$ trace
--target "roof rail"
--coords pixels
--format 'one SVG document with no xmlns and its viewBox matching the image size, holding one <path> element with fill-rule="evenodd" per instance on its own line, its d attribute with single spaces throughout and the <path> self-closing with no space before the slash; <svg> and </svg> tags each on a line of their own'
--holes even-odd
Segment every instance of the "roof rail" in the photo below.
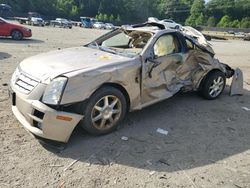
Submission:
<svg viewBox="0 0 250 188">
<path fill-rule="evenodd" d="M 154 22 L 146 22 L 144 23 L 143 23 L 131 25 L 132 28 L 136 28 L 140 27 L 151 26 L 157 27 L 162 30 L 167 28 L 162 24 Z"/>
</svg>

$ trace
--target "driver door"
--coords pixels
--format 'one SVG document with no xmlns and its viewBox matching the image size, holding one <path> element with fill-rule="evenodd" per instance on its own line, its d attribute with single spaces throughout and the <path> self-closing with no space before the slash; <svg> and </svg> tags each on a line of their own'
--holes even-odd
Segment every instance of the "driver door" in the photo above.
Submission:
<svg viewBox="0 0 250 188">
<path fill-rule="evenodd" d="M 177 70 L 183 63 L 183 57 L 181 45 L 179 40 L 175 33 L 165 34 L 159 37 L 156 41 L 153 46 L 152 53 L 152 57 L 146 59 L 144 63 L 145 69 L 143 77 L 142 86 L 142 103 L 145 105 L 159 101 L 168 98 L 172 96 L 179 91 L 182 86 L 178 78 L 177 74 Z"/>
<path fill-rule="evenodd" d="M 0 18 L 0 36 L 6 36 L 7 34 L 7 30 L 6 23 L 2 20 Z"/>
</svg>

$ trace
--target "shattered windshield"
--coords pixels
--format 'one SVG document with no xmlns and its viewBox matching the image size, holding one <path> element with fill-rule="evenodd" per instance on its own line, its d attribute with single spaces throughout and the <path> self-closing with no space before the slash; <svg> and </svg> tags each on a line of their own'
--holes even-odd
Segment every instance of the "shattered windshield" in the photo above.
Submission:
<svg viewBox="0 0 250 188">
<path fill-rule="evenodd" d="M 111 53 L 120 55 L 128 57 L 134 57 L 140 54 L 147 43 L 152 36 L 152 34 L 148 32 L 133 30 L 134 31 L 130 31 L 119 29 L 115 31 L 102 37 L 91 43 L 88 47 L 94 48 Z"/>
</svg>

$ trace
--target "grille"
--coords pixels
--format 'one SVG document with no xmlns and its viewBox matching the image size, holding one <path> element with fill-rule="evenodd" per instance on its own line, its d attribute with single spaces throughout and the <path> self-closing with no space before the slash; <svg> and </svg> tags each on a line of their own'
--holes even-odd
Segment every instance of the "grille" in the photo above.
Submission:
<svg viewBox="0 0 250 188">
<path fill-rule="evenodd" d="M 20 91 L 26 94 L 30 93 L 34 88 L 38 85 L 39 81 L 34 79 L 27 75 L 23 73 L 20 73 L 15 83 L 16 87 L 17 86 L 19 90 Z"/>
</svg>

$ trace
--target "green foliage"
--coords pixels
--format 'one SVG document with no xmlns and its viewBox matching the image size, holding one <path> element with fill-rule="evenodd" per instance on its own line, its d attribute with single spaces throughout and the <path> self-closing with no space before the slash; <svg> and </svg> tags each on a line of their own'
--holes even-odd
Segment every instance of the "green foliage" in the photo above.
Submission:
<svg viewBox="0 0 250 188">
<path fill-rule="evenodd" d="M 245 17 L 247 18 L 243 18 L 240 23 L 240 28 L 250 28 L 250 17 Z"/>
<path fill-rule="evenodd" d="M 194 1 L 191 8 L 190 12 L 190 16 L 188 18 L 185 23 L 186 23 L 186 25 L 194 26 L 203 25 L 205 21 L 203 20 L 205 20 L 204 15 L 205 1 L 203 0 L 194 0 Z"/>
<path fill-rule="evenodd" d="M 231 18 L 227 15 L 226 15 L 222 17 L 220 21 L 217 25 L 219 27 L 230 27 L 231 25 Z"/>
<path fill-rule="evenodd" d="M 120 24 L 121 20 L 120 15 L 118 15 L 115 21 L 117 24 Z"/>
<path fill-rule="evenodd" d="M 114 17 L 112 13 L 109 18 L 110 23 L 111 22 L 114 22 Z"/>
<path fill-rule="evenodd" d="M 207 22 L 207 26 L 211 27 L 215 27 L 216 25 L 216 21 L 215 17 L 211 16 L 212 17 L 209 17 Z"/>
<path fill-rule="evenodd" d="M 123 0 L 0 0 L 0 3 L 5 3 L 10 5 L 14 13 L 26 13 L 30 11 L 38 12 L 45 17 L 51 18 L 60 17 L 70 18 L 78 21 L 80 16 L 94 17 L 101 21 L 112 22 L 118 24 L 124 24 L 144 22 L 150 17 L 157 17 L 160 19 L 170 18 L 179 23 L 194 26 L 202 25 L 215 26 L 217 25 L 221 27 L 250 28 L 250 0 L 210 0 L 206 4 L 204 0 Z"/>
<path fill-rule="evenodd" d="M 235 28 L 239 28 L 240 26 L 240 21 L 239 20 L 235 20 L 231 23 L 231 27 Z"/>
</svg>

